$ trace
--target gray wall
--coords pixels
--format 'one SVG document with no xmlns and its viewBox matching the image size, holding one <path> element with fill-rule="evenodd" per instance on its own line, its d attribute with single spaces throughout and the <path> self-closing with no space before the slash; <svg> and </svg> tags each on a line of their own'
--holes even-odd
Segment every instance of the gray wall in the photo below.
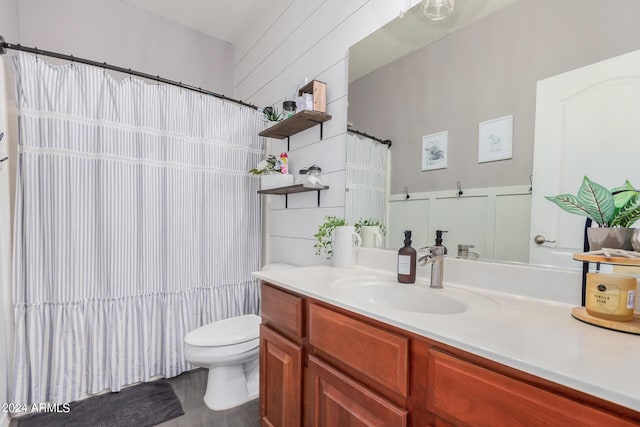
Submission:
<svg viewBox="0 0 640 427">
<path fill-rule="evenodd" d="M 459 179 L 466 188 L 527 184 L 532 170 L 536 85 L 537 81 L 566 71 L 640 48 L 640 0 L 609 0 L 605 7 L 600 0 L 521 0 L 485 18 L 403 58 L 353 82 L 349 87 L 349 119 L 357 129 L 392 140 L 391 193 L 401 193 L 405 184 L 411 192 L 455 189 Z M 477 164 L 478 122 L 510 114 L 514 115 L 513 160 Z M 445 130 L 449 131 L 447 169 L 421 172 L 421 136 Z"/>
<path fill-rule="evenodd" d="M 19 6 L 18 0 L 0 0 L 0 35 L 4 37 L 8 41 L 16 39 L 19 35 L 19 15 L 18 10 Z"/>
<path fill-rule="evenodd" d="M 233 45 L 151 14 L 118 0 L 20 0 L 19 27 L 21 44 L 106 62 L 183 82 L 227 95 L 233 95 L 234 51 Z"/>
</svg>

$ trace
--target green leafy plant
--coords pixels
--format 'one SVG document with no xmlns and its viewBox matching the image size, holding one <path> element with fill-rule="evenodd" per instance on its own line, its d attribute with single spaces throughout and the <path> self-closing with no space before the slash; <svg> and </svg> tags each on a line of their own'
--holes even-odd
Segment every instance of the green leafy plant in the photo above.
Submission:
<svg viewBox="0 0 640 427">
<path fill-rule="evenodd" d="M 269 155 L 267 158 L 258 163 L 256 167 L 249 170 L 248 173 L 255 175 L 269 174 L 273 173 L 277 173 L 280 171 L 281 165 L 278 159 L 273 155 Z"/>
<path fill-rule="evenodd" d="M 577 195 L 565 194 L 554 196 L 545 196 L 546 199 L 554 203 L 567 212 L 587 217 L 602 227 L 629 227 L 640 219 L 640 192 L 634 188 L 628 180 L 621 186 L 610 190 L 585 176 Z"/>
<path fill-rule="evenodd" d="M 315 251 L 318 256 L 322 255 L 323 253 L 327 255 L 327 259 L 332 258 L 332 235 L 336 227 L 348 225 L 345 219 L 334 216 L 324 216 L 324 222 L 318 226 L 318 232 L 313 235 L 317 241 L 314 245 Z"/>
<path fill-rule="evenodd" d="M 274 122 L 283 120 L 284 116 L 282 112 L 281 112 L 275 107 L 274 107 L 268 106 L 270 107 L 265 107 L 263 110 L 263 114 L 266 120 Z"/>
<path fill-rule="evenodd" d="M 357 221 L 354 225 L 356 233 L 360 234 L 360 232 L 363 226 L 378 226 L 382 235 L 386 235 L 386 227 L 383 222 L 378 219 L 374 218 L 370 218 L 368 219 L 361 219 Z"/>
</svg>

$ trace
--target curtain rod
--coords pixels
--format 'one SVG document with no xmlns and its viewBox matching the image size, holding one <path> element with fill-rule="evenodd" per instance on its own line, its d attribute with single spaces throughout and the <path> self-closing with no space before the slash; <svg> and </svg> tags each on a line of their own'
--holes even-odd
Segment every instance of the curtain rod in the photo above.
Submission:
<svg viewBox="0 0 640 427">
<path fill-rule="evenodd" d="M 382 144 L 384 144 L 388 146 L 389 149 L 392 145 L 392 141 L 388 139 L 387 140 L 383 140 L 374 136 L 368 134 L 354 129 L 347 128 L 347 132 L 349 132 L 369 138 Z"/>
<path fill-rule="evenodd" d="M 213 92 L 197 87 L 185 84 L 181 82 L 170 80 L 159 76 L 155 76 L 142 72 L 108 64 L 105 62 L 99 62 L 87 59 L 45 50 L 23 46 L 18 44 L 7 43 L 4 38 L 0 35 L 0 55 L 4 55 L 7 49 L 26 52 L 55 58 L 68 61 L 80 63 L 118 72 L 155 81 L 161 83 L 178 87 L 211 96 L 245 106 L 256 110 L 260 109 L 257 106 Z"/>
</svg>

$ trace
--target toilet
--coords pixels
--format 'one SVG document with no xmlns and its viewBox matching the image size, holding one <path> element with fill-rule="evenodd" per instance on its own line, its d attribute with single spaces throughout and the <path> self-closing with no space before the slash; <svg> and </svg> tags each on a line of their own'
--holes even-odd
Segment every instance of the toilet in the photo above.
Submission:
<svg viewBox="0 0 640 427">
<path fill-rule="evenodd" d="M 188 333 L 184 338 L 185 348 L 185 359 L 193 365 L 209 369 L 208 380 L 204 400 L 205 404 L 214 411 L 229 409 L 240 405 L 258 397 L 259 389 L 259 327 L 261 320 L 259 316 L 251 314 L 226 319 L 211 323 L 198 328 Z"/>
</svg>

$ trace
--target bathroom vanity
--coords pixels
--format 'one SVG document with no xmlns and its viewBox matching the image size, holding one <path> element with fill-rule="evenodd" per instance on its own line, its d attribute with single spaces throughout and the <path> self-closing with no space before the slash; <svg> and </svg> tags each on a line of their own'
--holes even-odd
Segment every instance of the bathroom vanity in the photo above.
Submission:
<svg viewBox="0 0 640 427">
<path fill-rule="evenodd" d="M 371 288 L 389 293 L 386 277 L 379 284 L 369 269 L 342 270 L 329 267 L 308 267 L 289 271 L 256 273 L 262 280 L 262 295 L 260 415 L 264 426 L 456 426 L 460 425 L 525 426 L 640 426 L 640 392 L 614 390 L 624 378 L 611 363 L 621 358 L 614 350 L 609 357 L 591 368 L 602 373 L 586 372 L 584 377 L 571 377 L 571 365 L 578 373 L 600 355 L 572 360 L 578 352 L 567 350 L 575 341 L 563 342 L 561 335 L 574 329 L 581 332 L 580 341 L 590 337 L 597 341 L 610 334 L 612 345 L 640 349 L 634 338 L 584 325 L 571 318 L 569 312 L 559 320 L 552 313 L 567 305 L 509 296 L 496 292 L 478 292 L 458 287 L 436 297 L 443 298 L 432 310 L 444 307 L 445 312 L 416 312 L 417 306 L 402 310 L 399 304 L 424 303 L 420 299 L 424 289 L 396 284 L 400 297 L 371 294 Z M 628 382 L 634 383 L 628 390 L 638 390 L 638 375 L 636 369 L 626 374 Z M 548 329 L 549 340 L 537 330 L 535 314 L 548 319 L 539 323 L 542 329 Z M 517 329 L 528 316 L 531 326 L 517 334 Z M 414 289 L 417 293 L 404 299 L 401 289 Z M 612 384 L 596 384 L 599 378 L 610 378 Z M 457 311 L 456 301 L 466 306 L 462 312 Z M 596 345 L 586 342 L 583 352 Z M 525 361 L 520 352 L 533 355 Z M 495 328 L 510 317 L 512 321 Z"/>
</svg>

